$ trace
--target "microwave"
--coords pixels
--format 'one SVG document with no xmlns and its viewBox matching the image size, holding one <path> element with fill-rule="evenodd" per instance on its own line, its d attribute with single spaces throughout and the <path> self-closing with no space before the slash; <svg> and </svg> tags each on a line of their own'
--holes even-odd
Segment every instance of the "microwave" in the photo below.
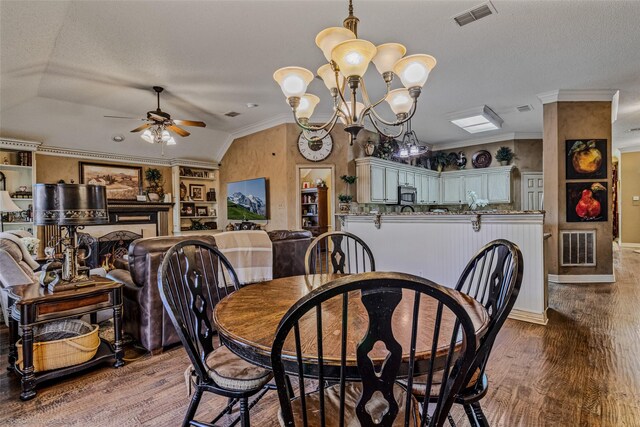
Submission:
<svg viewBox="0 0 640 427">
<path fill-rule="evenodd" d="M 402 185 L 398 187 L 398 205 L 414 205 L 417 201 L 417 191 L 416 187 Z"/>
</svg>

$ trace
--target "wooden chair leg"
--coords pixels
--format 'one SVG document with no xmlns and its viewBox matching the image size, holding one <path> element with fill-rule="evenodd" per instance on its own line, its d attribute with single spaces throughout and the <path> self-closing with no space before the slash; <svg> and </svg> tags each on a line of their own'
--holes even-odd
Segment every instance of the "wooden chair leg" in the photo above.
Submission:
<svg viewBox="0 0 640 427">
<path fill-rule="evenodd" d="M 188 427 L 193 419 L 197 410 L 200 401 L 203 393 L 203 391 L 200 387 L 196 387 L 186 413 L 182 426 L 184 427 Z"/>
<path fill-rule="evenodd" d="M 466 414 L 468 418 L 471 425 L 475 427 L 489 427 L 489 424 L 483 412 L 479 402 L 475 402 L 471 404 L 463 405 Z"/>
<path fill-rule="evenodd" d="M 240 415 L 241 427 L 250 427 L 250 426 L 248 400 L 247 396 L 240 399 Z"/>
</svg>

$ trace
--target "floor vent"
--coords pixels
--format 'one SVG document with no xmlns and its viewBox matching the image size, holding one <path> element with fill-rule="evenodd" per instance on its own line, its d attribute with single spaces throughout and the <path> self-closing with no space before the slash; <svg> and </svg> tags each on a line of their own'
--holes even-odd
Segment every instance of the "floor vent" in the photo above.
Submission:
<svg viewBox="0 0 640 427">
<path fill-rule="evenodd" d="M 588 231 L 560 231 L 561 251 L 561 266 L 596 266 L 596 230 L 590 230 Z"/>
<path fill-rule="evenodd" d="M 489 2 L 476 7 L 453 18 L 457 25 L 461 27 L 476 21 L 487 16 L 494 14 L 495 10 L 490 2 Z"/>
<path fill-rule="evenodd" d="M 534 108 L 530 105 L 522 105 L 515 108 L 522 113 L 532 111 L 533 109 Z"/>
</svg>

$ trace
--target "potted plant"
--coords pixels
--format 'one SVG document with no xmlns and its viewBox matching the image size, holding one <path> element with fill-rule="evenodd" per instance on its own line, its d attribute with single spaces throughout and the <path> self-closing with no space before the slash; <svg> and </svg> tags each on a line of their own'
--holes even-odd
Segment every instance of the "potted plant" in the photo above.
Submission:
<svg viewBox="0 0 640 427">
<path fill-rule="evenodd" d="M 149 184 L 146 190 L 148 197 L 150 201 L 159 201 L 164 195 L 163 183 L 164 184 L 163 176 L 159 169 L 155 168 L 150 168 L 145 171 L 145 178 Z"/>
<path fill-rule="evenodd" d="M 497 161 L 499 161 L 500 165 L 504 166 L 508 165 L 515 156 L 511 148 L 505 146 L 501 146 L 497 151 L 495 157 Z"/>
<path fill-rule="evenodd" d="M 348 199 L 347 203 L 350 203 L 352 199 L 350 188 L 355 183 L 357 179 L 357 176 L 343 175 L 339 178 L 345 183 L 346 189 L 346 195 L 349 196 L 349 201 Z M 346 210 L 349 211 L 349 209 Z"/>
<path fill-rule="evenodd" d="M 350 203 L 352 200 L 352 196 L 350 195 L 340 194 L 338 195 L 339 205 L 339 211 L 342 213 L 348 213 L 350 210 Z"/>
<path fill-rule="evenodd" d="M 432 159 L 432 164 L 435 164 L 436 167 L 438 172 L 442 172 L 450 163 L 450 159 L 448 155 L 444 152 L 440 151 L 433 154 Z"/>
</svg>

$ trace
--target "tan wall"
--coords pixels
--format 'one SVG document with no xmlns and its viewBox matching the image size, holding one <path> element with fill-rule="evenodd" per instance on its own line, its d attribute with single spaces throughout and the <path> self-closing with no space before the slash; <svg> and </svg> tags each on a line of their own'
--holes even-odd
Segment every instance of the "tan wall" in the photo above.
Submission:
<svg viewBox="0 0 640 427">
<path fill-rule="evenodd" d="M 607 179 L 609 193 L 608 200 L 611 201 L 611 164 L 612 154 L 611 143 L 612 139 L 611 126 L 611 102 L 558 102 L 544 105 L 544 202 L 547 213 L 545 220 L 545 231 L 553 233 L 549 245 L 549 273 L 564 275 L 597 274 L 613 274 L 612 229 L 612 206 L 608 206 L 608 222 L 566 223 L 566 166 L 565 162 L 566 154 L 565 140 L 570 139 L 604 139 L 608 140 L 607 153 L 608 168 Z M 560 244 L 558 239 L 560 230 L 593 230 L 596 229 L 597 263 L 596 267 L 560 267 L 559 258 Z"/>
<path fill-rule="evenodd" d="M 619 193 L 621 225 L 621 240 L 623 244 L 640 244 L 640 201 L 633 201 L 633 196 L 640 196 L 640 152 L 630 152 L 626 153 L 622 153 L 619 165 L 620 181 Z"/>
<path fill-rule="evenodd" d="M 268 200 L 270 220 L 266 224 L 267 230 L 282 229 L 292 229 L 297 227 L 297 199 L 299 190 L 296 186 L 296 166 L 301 165 L 335 167 L 335 195 L 346 192 L 339 178 L 342 175 L 355 175 L 355 166 L 353 159 L 364 154 L 360 145 L 357 141 L 353 146 L 349 146 L 348 135 L 338 124 L 332 133 L 333 141 L 333 151 L 323 162 L 309 162 L 299 152 L 297 146 L 300 129 L 296 124 L 284 124 L 234 140 L 222 159 L 220 171 L 219 227 L 224 227 L 228 222 L 226 218 L 226 183 L 234 181 L 263 177 L 268 179 Z M 337 198 L 332 202 L 337 206 Z M 363 133 L 359 139 L 367 136 Z"/>
<path fill-rule="evenodd" d="M 121 166 L 125 164 L 99 160 L 85 159 L 81 159 L 69 157 L 45 155 L 36 153 L 36 183 L 56 183 L 61 179 L 68 183 L 72 181 L 76 183 L 80 183 L 80 162 L 84 162 L 106 164 L 111 164 Z M 147 168 L 156 168 L 162 173 L 164 181 L 163 189 L 165 193 L 172 192 L 171 185 L 171 167 L 165 166 L 152 166 L 132 163 L 125 165 L 136 166 L 142 166 L 144 186 L 148 185 L 144 178 L 144 173 Z M 173 230 L 173 216 L 171 210 L 169 213 L 169 230 Z"/>
</svg>

